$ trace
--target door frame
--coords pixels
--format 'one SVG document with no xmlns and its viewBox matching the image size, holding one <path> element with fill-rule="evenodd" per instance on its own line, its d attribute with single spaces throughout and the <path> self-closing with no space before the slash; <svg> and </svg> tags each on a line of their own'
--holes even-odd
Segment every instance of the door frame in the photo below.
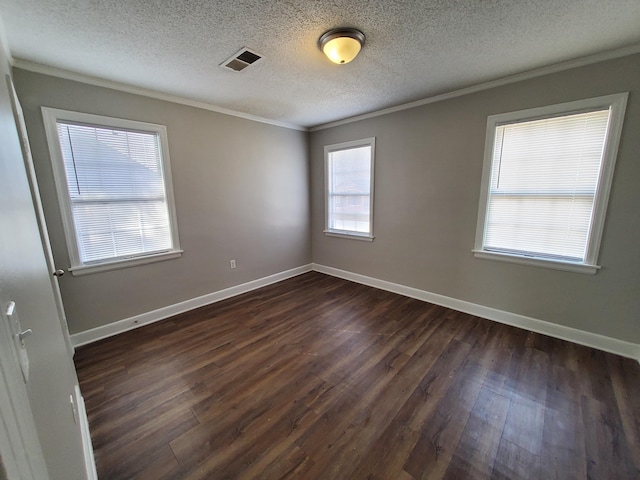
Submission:
<svg viewBox="0 0 640 480">
<path fill-rule="evenodd" d="M 10 95 L 11 104 L 22 151 L 24 163 L 32 199 L 39 229 L 42 246 L 49 273 L 61 327 L 69 355 L 73 357 L 75 349 L 71 341 L 63 302 L 60 289 L 58 278 L 54 273 L 57 269 L 56 268 L 50 243 L 48 230 L 45 218 L 32 156 L 23 111 L 19 100 L 11 77 L 7 74 L 6 79 Z"/>
</svg>

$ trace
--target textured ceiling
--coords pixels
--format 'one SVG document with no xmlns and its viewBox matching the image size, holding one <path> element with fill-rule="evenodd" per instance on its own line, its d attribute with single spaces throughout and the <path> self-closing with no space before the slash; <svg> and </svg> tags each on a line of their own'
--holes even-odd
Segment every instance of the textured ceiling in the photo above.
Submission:
<svg viewBox="0 0 640 480">
<path fill-rule="evenodd" d="M 11 53 L 15 58 L 190 99 L 241 112 L 301 126 L 312 126 L 420 99 L 567 60 L 640 44 L 640 0 L 430 0 L 416 1 L 382 0 L 280 1 L 259 0 L 0 0 L 0 9 Z M 366 34 L 366 43 L 360 55 L 351 63 L 340 67 L 330 63 L 317 48 L 317 40 L 324 31 L 339 26 L 357 27 Z M 217 66 L 244 46 L 264 55 L 264 59 L 239 74 Z"/>
</svg>

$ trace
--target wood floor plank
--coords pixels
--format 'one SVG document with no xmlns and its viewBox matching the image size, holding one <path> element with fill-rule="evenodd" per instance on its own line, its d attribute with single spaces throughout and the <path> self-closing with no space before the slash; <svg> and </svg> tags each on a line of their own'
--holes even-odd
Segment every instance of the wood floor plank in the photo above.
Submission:
<svg viewBox="0 0 640 480">
<path fill-rule="evenodd" d="M 621 426 L 615 417 L 615 413 L 610 410 L 610 406 L 598 400 L 582 396 L 582 411 L 585 425 L 586 435 L 585 447 L 587 460 L 587 478 L 640 478 L 640 472 L 630 461 L 630 454 Z"/>
<path fill-rule="evenodd" d="M 503 437 L 500 443 L 493 465 L 492 473 L 490 478 L 493 480 L 525 480 L 542 478 L 546 478 L 544 472 L 545 468 L 540 461 L 540 456 L 533 453 L 507 440 Z"/>
<path fill-rule="evenodd" d="M 635 467 L 640 470 L 640 372 L 636 368 L 633 360 L 609 355 L 607 360 L 614 393 L 619 410 L 624 437 L 634 462 Z"/>
<path fill-rule="evenodd" d="M 179 466 L 176 458 L 168 445 L 165 445 L 152 452 L 153 461 L 149 462 L 148 465 L 135 474 L 135 477 L 140 480 L 162 480 L 174 478 Z M 134 470 L 130 468 L 126 470 L 128 475 Z"/>
<path fill-rule="evenodd" d="M 455 454 L 457 447 L 475 401 L 482 387 L 481 373 L 478 365 L 473 363 L 466 363 L 459 371 L 453 373 L 453 380 L 446 393 L 439 402 L 437 408 L 431 416 L 427 417 L 421 430 L 421 434 L 404 466 L 404 470 L 411 474 L 416 478 L 429 479 L 443 478 Z"/>
<path fill-rule="evenodd" d="M 527 348 L 524 355 L 517 381 L 517 386 L 511 396 L 511 401 L 503 434 L 503 438 L 536 456 L 540 454 L 542 442 L 547 389 L 546 380 L 549 376 L 548 355 L 535 349 Z"/>
<path fill-rule="evenodd" d="M 497 454 L 504 425 L 506 421 L 510 400 L 483 387 L 478 394 L 470 415 L 455 451 L 455 455 L 450 462 L 444 477 L 445 479 L 464 478 L 485 479 L 491 476 L 494 460 Z"/>
<path fill-rule="evenodd" d="M 312 272 L 192 311 L 77 349 L 75 362 L 87 410 L 100 480 L 139 479 L 170 480 L 197 479 L 369 479 L 527 479 L 640 478 L 640 367 L 637 362 L 493 322 L 428 303 Z"/>
<path fill-rule="evenodd" d="M 586 478 L 587 474 L 586 467 L 584 442 L 585 436 L 582 413 L 582 396 L 577 373 L 559 365 L 553 365 L 548 383 L 546 406 L 544 416 L 543 439 L 541 457 L 542 464 L 546 466 L 546 470 L 549 480 L 566 480 Z"/>
<path fill-rule="evenodd" d="M 274 458 L 269 458 L 271 461 L 264 464 L 257 463 L 244 471 L 245 478 L 250 478 L 264 480 L 295 479 L 304 479 L 309 478 L 309 471 L 314 465 L 313 460 L 295 444 L 291 444 L 287 450 L 282 454 Z"/>
</svg>

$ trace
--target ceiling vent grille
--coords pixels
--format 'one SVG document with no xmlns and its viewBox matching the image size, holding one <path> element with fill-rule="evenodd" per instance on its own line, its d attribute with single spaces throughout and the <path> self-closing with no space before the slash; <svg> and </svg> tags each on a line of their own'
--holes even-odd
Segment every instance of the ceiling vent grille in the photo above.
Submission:
<svg viewBox="0 0 640 480">
<path fill-rule="evenodd" d="M 259 54 L 245 47 L 239 51 L 235 54 L 223 62 L 220 66 L 224 68 L 239 72 L 262 59 L 262 55 Z"/>
</svg>

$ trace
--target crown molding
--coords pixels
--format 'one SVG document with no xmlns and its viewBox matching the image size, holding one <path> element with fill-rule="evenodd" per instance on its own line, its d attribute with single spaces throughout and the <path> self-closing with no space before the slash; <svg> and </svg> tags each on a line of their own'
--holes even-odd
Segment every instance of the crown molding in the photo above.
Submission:
<svg viewBox="0 0 640 480">
<path fill-rule="evenodd" d="M 542 76 L 588 65 L 640 53 L 640 43 L 629 46 L 558 63 L 528 71 L 493 80 L 479 84 L 392 107 L 363 114 L 311 127 L 307 130 L 314 132 L 393 113 L 474 93 L 514 83 Z"/>
<path fill-rule="evenodd" d="M 308 127 L 270 119 L 228 109 L 205 102 L 130 85 L 74 72 L 18 58 L 12 58 L 9 51 L 9 57 L 12 67 L 102 87 L 211 111 L 284 128 L 307 132 L 314 132 L 418 107 L 526 80 L 579 67 L 640 53 L 640 43 L 596 54 L 562 62 L 478 84 L 411 102 L 315 126 Z M 0 23 L 0 42 L 2 39 L 3 29 Z M 2 45 L 7 49 L 7 45 Z"/>
<path fill-rule="evenodd" d="M 148 89 L 78 73 L 18 58 L 13 58 L 12 67 L 29 71 L 83 83 L 147 97 L 197 108 L 241 118 L 252 121 L 289 129 L 308 132 L 308 128 L 298 125 L 266 118 L 217 106 L 209 103 Z"/>
</svg>

